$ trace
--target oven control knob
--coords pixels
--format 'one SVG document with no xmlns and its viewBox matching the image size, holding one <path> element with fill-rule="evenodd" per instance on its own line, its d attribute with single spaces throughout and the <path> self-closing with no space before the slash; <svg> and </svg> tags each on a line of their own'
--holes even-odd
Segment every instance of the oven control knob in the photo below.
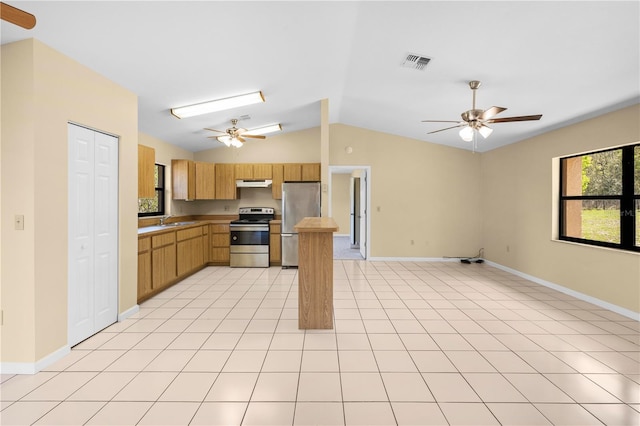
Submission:
<svg viewBox="0 0 640 426">
<path fill-rule="evenodd" d="M 233 239 L 235 242 L 237 240 L 237 236 L 233 236 L 232 240 Z"/>
</svg>

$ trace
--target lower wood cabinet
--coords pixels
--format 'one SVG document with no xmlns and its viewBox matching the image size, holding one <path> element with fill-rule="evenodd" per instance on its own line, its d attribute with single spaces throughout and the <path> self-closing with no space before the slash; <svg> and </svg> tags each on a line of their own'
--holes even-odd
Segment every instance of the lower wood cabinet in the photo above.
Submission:
<svg viewBox="0 0 640 426">
<path fill-rule="evenodd" d="M 270 265 L 274 266 L 278 266 L 282 264 L 281 257 L 281 224 L 272 222 L 270 225 L 270 245 L 269 250 L 270 256 Z"/>
<path fill-rule="evenodd" d="M 210 224 L 210 245 L 209 260 L 212 264 L 219 265 L 228 265 L 230 261 L 230 233 L 229 224 Z"/>
<path fill-rule="evenodd" d="M 138 298 L 148 295 L 152 290 L 151 252 L 151 240 L 150 236 L 145 238 L 139 238 L 138 243 Z"/>
<path fill-rule="evenodd" d="M 202 227 L 196 227 L 183 230 L 177 230 L 177 276 L 183 276 L 201 268 L 205 264 L 204 253 L 203 236 Z"/>
<path fill-rule="evenodd" d="M 177 277 L 176 260 L 176 254 L 175 231 L 157 235 L 152 237 L 152 290 L 154 291 L 169 285 Z"/>
<path fill-rule="evenodd" d="M 190 275 L 203 267 L 209 260 L 209 224 L 201 226 L 175 230 L 171 230 L 150 236 L 140 236 L 138 240 L 138 303 L 160 292 L 169 286 Z"/>
</svg>

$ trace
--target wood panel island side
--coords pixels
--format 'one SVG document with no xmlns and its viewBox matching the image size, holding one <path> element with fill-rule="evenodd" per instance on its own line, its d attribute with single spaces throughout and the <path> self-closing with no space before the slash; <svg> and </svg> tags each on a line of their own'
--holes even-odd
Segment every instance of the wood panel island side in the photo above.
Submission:
<svg viewBox="0 0 640 426">
<path fill-rule="evenodd" d="M 299 300 L 298 308 L 299 314 L 299 329 L 333 329 L 333 233 L 339 229 L 334 219 L 329 217 L 306 217 L 293 227 L 299 234 L 298 252 L 299 256 L 298 272 Z"/>
</svg>

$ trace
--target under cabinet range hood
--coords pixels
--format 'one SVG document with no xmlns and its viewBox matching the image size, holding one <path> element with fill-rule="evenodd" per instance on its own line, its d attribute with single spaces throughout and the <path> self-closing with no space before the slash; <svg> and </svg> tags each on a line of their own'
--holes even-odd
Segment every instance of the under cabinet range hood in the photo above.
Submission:
<svg viewBox="0 0 640 426">
<path fill-rule="evenodd" d="M 272 180 L 266 180 L 264 179 L 260 180 L 238 179 L 236 182 L 236 187 L 241 188 L 267 188 L 272 186 Z"/>
</svg>

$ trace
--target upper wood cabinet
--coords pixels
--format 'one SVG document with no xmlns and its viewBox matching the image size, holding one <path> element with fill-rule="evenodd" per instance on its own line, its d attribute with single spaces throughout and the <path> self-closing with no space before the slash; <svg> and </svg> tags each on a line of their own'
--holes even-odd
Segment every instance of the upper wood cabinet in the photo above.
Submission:
<svg viewBox="0 0 640 426">
<path fill-rule="evenodd" d="M 171 161 L 172 171 L 172 198 L 175 200 L 191 200 L 195 199 L 195 165 L 193 161 L 181 159 L 175 159 Z"/>
<path fill-rule="evenodd" d="M 275 199 L 282 199 L 282 183 L 290 181 L 320 181 L 320 163 L 286 163 L 282 164 L 272 164 L 272 197 Z"/>
<path fill-rule="evenodd" d="M 284 164 L 272 164 L 272 199 L 282 199 L 282 184 L 284 181 Z"/>
<path fill-rule="evenodd" d="M 301 181 L 321 181 L 321 167 L 320 163 L 302 163 L 301 166 Z"/>
<path fill-rule="evenodd" d="M 253 179 L 272 179 L 272 164 L 253 164 Z"/>
<path fill-rule="evenodd" d="M 234 169 L 235 179 L 253 179 L 253 165 L 251 164 L 235 164 Z"/>
<path fill-rule="evenodd" d="M 208 200 L 215 199 L 215 164 L 210 163 L 195 161 L 195 200 Z"/>
<path fill-rule="evenodd" d="M 154 198 L 156 194 L 155 191 L 155 149 L 153 148 L 142 145 L 138 145 L 138 198 Z"/>
<path fill-rule="evenodd" d="M 295 181 L 320 181 L 320 163 L 287 163 L 283 165 L 283 174 L 284 182 Z"/>
<path fill-rule="evenodd" d="M 287 163 L 283 165 L 283 182 L 298 181 L 302 181 L 301 164 L 295 163 Z"/>
<path fill-rule="evenodd" d="M 237 199 L 237 190 L 235 180 L 235 164 L 226 164 L 218 163 L 215 168 L 215 199 Z"/>
<path fill-rule="evenodd" d="M 203 200 L 215 198 L 215 166 L 213 163 L 195 162 L 191 160 L 175 159 L 172 162 L 172 198 L 175 200 Z"/>
<path fill-rule="evenodd" d="M 236 186 L 236 179 L 252 179 L 256 180 L 267 179 L 272 180 L 272 199 L 282 199 L 282 183 L 292 181 L 320 181 L 320 163 L 282 163 L 278 164 L 260 163 L 220 163 L 216 164 L 175 158 L 172 162 L 172 183 L 174 200 L 209 200 L 213 199 L 230 200 L 239 198 L 239 192 Z"/>
<path fill-rule="evenodd" d="M 235 179 L 272 179 L 272 164 L 253 164 L 249 163 L 245 164 L 235 164 Z"/>
</svg>

